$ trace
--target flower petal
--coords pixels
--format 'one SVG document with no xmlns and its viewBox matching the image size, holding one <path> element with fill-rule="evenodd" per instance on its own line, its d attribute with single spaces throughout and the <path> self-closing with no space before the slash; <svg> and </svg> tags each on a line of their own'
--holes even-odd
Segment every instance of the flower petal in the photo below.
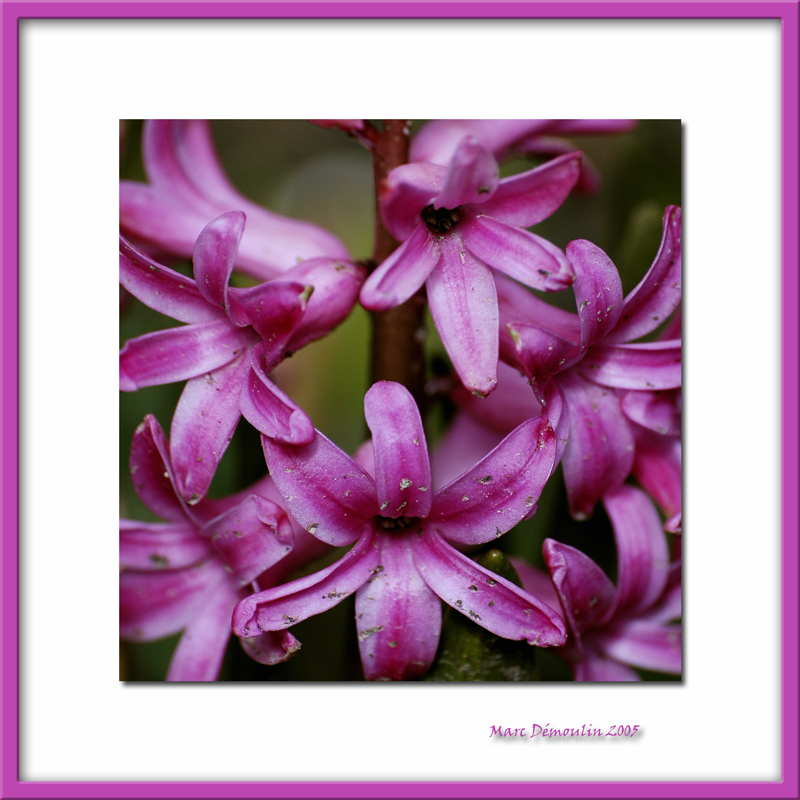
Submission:
<svg viewBox="0 0 800 800">
<path fill-rule="evenodd" d="M 562 461 L 571 514 L 576 520 L 590 517 L 596 503 L 608 492 L 622 483 L 630 474 L 634 457 L 634 439 L 630 424 L 622 412 L 619 399 L 613 392 L 586 381 L 572 370 L 558 375 L 557 382 L 564 396 L 569 424 L 569 440 L 564 450 Z"/>
<path fill-rule="evenodd" d="M 424 283 L 440 259 L 439 247 L 424 224 L 420 222 L 407 240 L 384 261 L 367 279 L 361 291 L 360 298 L 363 307 L 372 310 L 384 310 L 400 305 L 417 292 Z"/>
<path fill-rule="evenodd" d="M 463 474 L 465 464 L 473 464 L 478 462 L 496 447 L 502 439 L 502 433 L 492 427 L 481 424 L 469 413 L 462 413 L 457 415 L 431 456 L 431 466 L 434 488 L 441 488 Z M 477 404 L 495 399 L 496 391 L 489 398 L 479 399 L 470 394 L 467 396 Z M 480 409 L 476 407 L 475 416 L 480 419 Z M 526 414 L 522 419 L 526 419 L 530 416 Z"/>
<path fill-rule="evenodd" d="M 254 341 L 253 331 L 234 328 L 226 318 L 212 321 L 192 324 L 146 334 L 128 341 L 120 352 L 120 390 L 125 391 L 135 391 L 143 387 L 166 384 L 192 378 L 220 368 L 234 360 L 240 352 Z"/>
<path fill-rule="evenodd" d="M 198 536 L 197 527 L 189 522 L 181 523 L 145 523 L 136 521 L 120 519 L 120 569 L 149 570 L 154 571 L 187 567 L 209 557 L 211 550 L 207 542 Z"/>
<path fill-rule="evenodd" d="M 273 665 L 284 662 L 293 656 L 301 648 L 301 644 L 288 630 L 274 632 L 268 631 L 258 636 L 240 639 L 242 647 L 251 658 L 259 663 L 266 665 Z"/>
<path fill-rule="evenodd" d="M 213 681 L 218 678 L 226 648 L 231 635 L 231 614 L 239 596 L 223 582 L 218 589 L 205 598 L 203 604 L 188 623 L 175 651 L 166 676 L 166 681 Z"/>
<path fill-rule="evenodd" d="M 499 183 L 497 162 L 491 152 L 474 137 L 466 136 L 458 143 L 448 165 L 447 175 L 442 190 L 433 202 L 434 209 L 446 208 L 451 209 L 468 204 L 482 203 L 491 198 Z"/>
<path fill-rule="evenodd" d="M 204 227 L 197 239 L 193 254 L 194 274 L 198 289 L 207 301 L 229 312 L 228 287 L 240 241 L 245 227 L 245 214 L 240 211 L 232 211 L 218 217 Z M 240 321 L 232 317 L 233 324 L 242 325 L 247 321 Z"/>
<path fill-rule="evenodd" d="M 538 499 L 553 470 L 556 447 L 556 440 L 548 418 L 540 417 L 526 421 L 505 438 L 491 453 L 459 478 L 436 492 L 429 518 L 430 525 L 450 541 L 466 544 L 486 543 L 505 533 L 515 525 L 535 512 Z"/>
<path fill-rule="evenodd" d="M 562 204 L 569 194 L 577 181 L 580 173 L 581 153 L 575 152 L 558 157 L 529 171 L 503 179 L 491 199 L 483 203 L 480 209 L 482 213 L 515 227 L 530 227 L 552 215 Z"/>
<path fill-rule="evenodd" d="M 622 399 L 622 410 L 628 418 L 639 425 L 657 434 L 673 437 L 681 435 L 681 390 L 651 391 L 630 391 Z"/>
<path fill-rule="evenodd" d="M 530 287 L 547 292 L 561 291 L 569 287 L 575 278 L 572 266 L 562 251 L 541 237 L 487 216 L 478 216 L 464 227 L 462 235 L 467 248 L 474 256 L 493 268 L 502 272 Z"/>
<path fill-rule="evenodd" d="M 307 531 L 326 543 L 336 546 L 352 544 L 361 534 L 366 523 L 379 513 L 375 481 L 348 456 L 318 431 L 312 443 L 301 447 L 282 443 L 262 437 L 262 443 L 270 472 L 289 512 Z"/>
<path fill-rule="evenodd" d="M 543 547 L 544 558 L 571 631 L 580 643 L 582 634 L 598 625 L 606 618 L 614 603 L 616 592 L 614 585 L 594 561 L 577 549 L 546 538 Z"/>
<path fill-rule="evenodd" d="M 671 674 L 680 674 L 681 668 L 682 631 L 680 625 L 659 626 L 634 620 L 629 622 L 621 623 L 605 630 L 593 639 L 593 645 L 608 657 L 635 667 Z"/>
<path fill-rule="evenodd" d="M 125 289 L 151 308 L 174 319 L 187 323 L 199 323 L 223 318 L 222 312 L 209 303 L 200 293 L 195 282 L 183 275 L 156 262 L 135 248 L 120 235 L 119 255 L 120 283 Z"/>
<path fill-rule="evenodd" d="M 431 529 L 427 527 L 415 542 L 413 552 L 414 561 L 423 580 L 446 603 L 488 630 L 503 638 L 518 640 L 526 639 L 530 644 L 543 647 L 563 645 L 566 639 L 566 629 L 560 616 L 548 606 L 509 581 L 482 567 L 456 550 Z"/>
<path fill-rule="evenodd" d="M 265 631 L 279 631 L 303 620 L 332 608 L 367 582 L 380 564 L 380 552 L 371 526 L 365 526 L 361 536 L 352 549 L 342 558 L 323 570 L 276 587 L 270 588 L 247 597 L 236 606 L 233 616 L 233 629 L 236 635 L 245 638 L 258 635 Z"/>
<path fill-rule="evenodd" d="M 413 552 L 416 537 L 412 535 L 399 537 L 379 532 L 376 537 L 380 552 L 380 562 L 369 579 L 358 591 L 356 598 L 356 619 L 362 664 L 366 680 L 406 680 L 423 675 L 429 668 L 436 654 L 441 628 L 441 601 L 421 578 L 414 563 Z"/>
<path fill-rule="evenodd" d="M 607 345 L 597 345 L 590 350 L 578 366 L 578 370 L 583 377 L 597 384 L 614 388 L 648 390 L 663 390 L 680 388 L 682 371 L 682 349 L 680 340 L 673 341 Z"/>
<path fill-rule="evenodd" d="M 201 534 L 209 538 L 225 570 L 235 576 L 241 586 L 248 584 L 290 552 L 293 540 L 290 523 L 284 511 L 273 502 L 255 495 L 250 495 L 237 506 L 202 527 Z"/>
<path fill-rule="evenodd" d="M 432 494 L 430 464 L 426 441 L 419 410 L 409 391 L 398 382 L 380 381 L 372 386 L 365 396 L 365 412 L 367 424 L 372 434 L 375 459 L 375 476 L 380 513 L 384 517 L 427 517 L 430 510 Z"/>
<path fill-rule="evenodd" d="M 251 370 L 240 394 L 240 410 L 245 419 L 264 435 L 272 439 L 291 444 L 302 445 L 310 443 L 316 434 L 309 418 L 288 395 L 269 379 L 266 370 L 263 344 L 256 344 L 251 351 Z"/>
<path fill-rule="evenodd" d="M 630 614 L 647 610 L 657 601 L 664 591 L 669 575 L 670 565 L 668 548 L 662 525 L 652 501 L 640 490 L 627 484 L 604 495 L 603 501 L 614 530 L 618 560 L 617 597 L 613 615 L 619 617 L 621 613 Z"/>
<path fill-rule="evenodd" d="M 620 321 L 607 341 L 625 342 L 637 339 L 652 331 L 666 320 L 680 304 L 681 298 L 681 209 L 676 206 L 669 206 L 664 213 L 662 241 L 656 258 L 645 276 L 639 284 L 625 299 Z"/>
<path fill-rule="evenodd" d="M 248 289 L 231 289 L 230 294 L 230 306 L 235 312 L 240 324 L 249 324 L 263 340 L 267 351 L 275 364 L 283 357 L 285 348 L 303 315 L 311 289 L 296 282 L 277 279 Z"/>
<path fill-rule="evenodd" d="M 498 307 L 493 277 L 489 268 L 472 257 L 455 236 L 442 238 L 440 243 L 442 258 L 426 281 L 431 314 L 446 350 L 461 380 L 468 389 L 486 396 L 495 388 L 498 356 Z"/>
<path fill-rule="evenodd" d="M 636 450 L 632 473 L 638 482 L 653 498 L 669 518 L 680 514 L 682 505 L 682 447 L 680 438 L 663 436 L 643 429 L 636 429 Z M 677 520 L 677 527 L 680 528 L 680 520 Z"/>
<path fill-rule="evenodd" d="M 178 491 L 189 505 L 194 505 L 205 496 L 221 459 L 232 437 L 240 416 L 239 397 L 250 368 L 249 353 L 243 353 L 226 366 L 190 380 L 181 395 L 173 417 L 170 434 L 171 444 L 170 450 Z"/>
<path fill-rule="evenodd" d="M 379 188 L 379 202 L 381 214 L 388 230 L 397 240 L 402 242 L 408 239 L 421 222 L 421 211 L 430 205 L 443 188 L 447 171 L 445 167 L 427 163 L 412 163 L 397 167 L 383 180 Z"/>
<path fill-rule="evenodd" d="M 590 652 L 585 659 L 573 664 L 575 680 L 583 682 L 630 682 L 641 681 L 641 677 L 633 670 L 615 661 L 603 657 Z"/>
<path fill-rule="evenodd" d="M 567 255 L 574 267 L 575 277 L 574 289 L 581 327 L 581 352 L 603 339 L 614 328 L 621 314 L 623 297 L 622 285 L 618 270 L 608 256 L 597 246 L 586 240 L 574 240 L 567 245 Z"/>
</svg>

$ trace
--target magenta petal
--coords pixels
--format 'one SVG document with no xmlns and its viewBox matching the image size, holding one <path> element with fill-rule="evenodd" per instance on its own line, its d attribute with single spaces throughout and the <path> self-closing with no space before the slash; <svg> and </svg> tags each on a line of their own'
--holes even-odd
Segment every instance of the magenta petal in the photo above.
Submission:
<svg viewBox="0 0 800 800">
<path fill-rule="evenodd" d="M 379 192 L 380 211 L 388 230 L 399 241 L 406 241 L 421 222 L 421 211 L 430 205 L 443 188 L 447 171 L 444 167 L 427 163 L 414 163 L 400 166 L 391 171 L 381 184 Z"/>
<path fill-rule="evenodd" d="M 173 655 L 166 678 L 167 681 L 213 681 L 218 678 L 226 648 L 231 635 L 230 621 L 232 612 L 238 597 L 224 582 L 217 590 L 204 599 L 203 605 L 188 623 Z"/>
<path fill-rule="evenodd" d="M 264 341 L 265 345 L 271 353 L 281 354 L 302 317 L 311 289 L 296 282 L 277 279 L 248 289 L 232 289 L 229 294 L 230 309 L 232 313 L 232 319 L 239 325 L 250 325 Z"/>
<path fill-rule="evenodd" d="M 576 681 L 587 682 L 632 682 L 641 681 L 640 676 L 632 669 L 615 661 L 607 659 L 589 652 L 585 659 L 573 665 Z"/>
<path fill-rule="evenodd" d="M 659 626 L 635 620 L 614 625 L 593 637 L 593 643 L 602 653 L 608 657 L 635 667 L 672 674 L 679 674 L 681 670 L 682 631 L 680 625 Z"/>
<path fill-rule="evenodd" d="M 361 291 L 360 297 L 363 307 L 372 310 L 385 310 L 401 304 L 407 300 L 420 289 L 440 259 L 440 248 L 421 220 L 408 240 L 393 252 L 367 279 Z"/>
<path fill-rule="evenodd" d="M 188 382 L 180 398 L 174 414 L 171 429 L 171 456 L 179 493 L 191 506 L 197 503 L 207 492 L 219 463 L 232 437 L 240 416 L 239 401 L 242 386 L 247 377 L 250 367 L 249 355 L 245 352 L 229 364 L 208 374 L 194 378 Z"/>
<path fill-rule="evenodd" d="M 427 288 L 431 314 L 444 345 L 462 382 L 471 391 L 487 395 L 495 388 L 498 356 L 498 308 L 494 281 L 490 269 L 472 257 L 455 236 L 449 236 L 440 241 L 442 258 L 427 280 Z"/>
<path fill-rule="evenodd" d="M 245 214 L 240 211 L 233 211 L 218 217 L 203 228 L 195 244 L 193 256 L 194 274 L 198 289 L 208 301 L 228 311 L 228 285 L 233 269 L 239 244 L 245 227 Z"/>
<path fill-rule="evenodd" d="M 465 464 L 474 464 L 478 462 L 496 447 L 502 439 L 502 434 L 494 428 L 481 424 L 468 413 L 459 413 L 437 446 L 431 457 L 431 467 L 433 479 L 433 486 L 437 489 L 444 486 L 463 474 Z M 496 391 L 489 398 L 479 399 L 470 394 L 469 399 L 482 404 L 496 397 Z M 481 409 L 477 408 L 476 415 L 481 420 Z M 530 415 L 526 413 L 522 419 L 527 419 Z M 531 402 L 527 402 L 528 410 Z"/>
<path fill-rule="evenodd" d="M 562 618 L 551 608 L 509 581 L 482 567 L 456 550 L 431 529 L 425 529 L 414 544 L 413 555 L 416 566 L 423 580 L 446 603 L 491 632 L 503 638 L 526 641 L 537 646 L 557 646 L 565 644 L 566 632 Z"/>
<path fill-rule="evenodd" d="M 375 475 L 380 514 L 384 517 L 427 517 L 430 510 L 432 494 L 430 465 L 426 441 L 419 410 L 409 391 L 399 383 L 381 381 L 372 386 L 365 396 L 365 411 L 367 424 L 371 431 L 375 458 Z"/>
<path fill-rule="evenodd" d="M 135 248 L 120 235 L 119 256 L 120 283 L 125 289 L 151 308 L 174 319 L 187 323 L 198 323 L 222 318 L 222 312 L 213 306 L 201 295 L 195 282 L 183 275 L 156 262 Z"/>
<path fill-rule="evenodd" d="M 240 637 L 247 638 L 269 630 L 278 631 L 333 607 L 362 586 L 374 574 L 380 563 L 380 554 L 371 526 L 366 526 L 359 540 L 345 556 L 330 566 L 318 572 L 276 587 L 267 589 L 247 597 L 237 605 L 233 615 L 233 631 Z"/>
<path fill-rule="evenodd" d="M 275 484 L 283 499 L 287 510 L 307 531 L 322 541 L 335 546 L 349 545 L 361 535 L 365 523 L 377 515 L 379 510 L 374 480 L 348 456 L 318 431 L 313 442 L 302 447 L 281 443 L 262 437 L 266 460 Z"/>
<path fill-rule="evenodd" d="M 578 179 L 580 173 L 581 153 L 574 152 L 554 159 L 532 170 L 501 180 L 492 198 L 481 205 L 480 212 L 515 227 L 529 227 L 547 218 L 559 208 L 570 193 Z"/>
<path fill-rule="evenodd" d="M 623 292 L 619 272 L 608 256 L 597 246 L 585 240 L 577 240 L 569 243 L 566 252 L 575 269 L 575 276 L 574 290 L 581 327 L 581 348 L 582 352 L 604 338 L 616 325 L 622 311 Z"/>
<path fill-rule="evenodd" d="M 540 495 L 553 470 L 556 447 L 556 440 L 548 418 L 538 417 L 525 422 L 510 434 L 486 457 L 459 478 L 436 492 L 428 522 L 447 540 L 464 544 L 481 544 L 492 540 L 506 532 L 519 522 L 533 514 Z"/>
<path fill-rule="evenodd" d="M 310 443 L 314 439 L 315 431 L 309 418 L 295 402 L 270 380 L 265 371 L 263 355 L 263 346 L 260 344 L 253 347 L 251 354 L 251 368 L 246 382 L 242 388 L 240 399 L 240 410 L 245 419 L 267 437 L 289 444 L 302 445 Z"/>
<path fill-rule="evenodd" d="M 252 494 L 234 508 L 202 527 L 201 534 L 208 537 L 220 558 L 223 568 L 235 577 L 242 586 L 248 584 L 290 552 L 293 540 L 290 521 L 281 508 L 271 501 Z"/>
<path fill-rule="evenodd" d="M 441 600 L 419 576 L 413 557 L 416 535 L 399 537 L 379 532 L 376 537 L 380 550 L 380 562 L 369 579 L 358 591 L 356 598 L 356 618 L 360 652 L 366 680 L 405 680 L 423 675 L 429 668 L 435 656 L 441 629 Z"/>
<path fill-rule="evenodd" d="M 622 399 L 622 410 L 628 418 L 639 425 L 658 434 L 673 437 L 681 435 L 681 396 L 680 389 L 662 392 L 630 391 Z"/>
<path fill-rule="evenodd" d="M 153 571 L 188 567 L 208 557 L 212 550 L 206 541 L 199 537 L 196 526 L 189 522 L 181 523 L 145 523 L 136 521 L 120 519 L 120 569 L 149 570 Z"/>
<path fill-rule="evenodd" d="M 433 203 L 434 209 L 446 208 L 451 209 L 468 204 L 482 203 L 491 198 L 499 183 L 497 162 L 491 152 L 474 137 L 468 135 L 459 142 L 449 162 L 448 170 L 442 190 Z"/>
<path fill-rule="evenodd" d="M 570 372 L 558 374 L 557 381 L 565 399 L 569 425 L 569 441 L 564 451 L 562 461 L 571 514 L 577 519 L 584 519 L 591 515 L 595 505 L 606 493 L 620 485 L 630 474 L 634 458 L 634 439 L 630 424 L 622 412 L 619 399 L 613 392 L 586 381 L 578 375 Z"/>
<path fill-rule="evenodd" d="M 467 248 L 474 256 L 488 265 L 533 288 L 548 292 L 560 291 L 569 287 L 574 279 L 573 269 L 563 252 L 549 242 L 529 232 L 509 225 L 487 216 L 478 216 L 466 225 L 462 234 Z"/>
<path fill-rule="evenodd" d="M 284 662 L 293 656 L 301 647 L 301 643 L 288 631 L 268 631 L 258 636 L 240 639 L 243 649 L 253 660 L 265 665 L 273 665 Z"/>
<path fill-rule="evenodd" d="M 224 573 L 212 562 L 206 561 L 186 569 L 155 571 L 124 571 L 120 573 L 119 617 L 121 638 L 136 641 L 150 641 L 176 633 L 184 628 L 202 602 L 209 587 L 215 586 L 224 579 Z"/>
<path fill-rule="evenodd" d="M 668 580 L 670 567 L 668 548 L 662 525 L 652 501 L 641 490 L 625 484 L 604 496 L 603 501 L 614 530 L 618 559 L 617 596 L 614 615 L 644 611 L 654 604 L 663 593 Z"/>
<path fill-rule="evenodd" d="M 668 437 L 637 428 L 636 435 L 636 450 L 632 473 L 638 482 L 653 498 L 669 518 L 680 514 L 682 503 L 682 445 L 680 437 Z M 680 530 L 680 519 L 669 521 L 671 526 L 664 528 L 673 533 L 676 525 Z"/>
<path fill-rule="evenodd" d="M 592 348 L 577 368 L 584 378 L 601 385 L 619 389 L 664 390 L 680 388 L 682 369 L 682 349 L 680 341 L 628 344 L 598 345 Z"/>
<path fill-rule="evenodd" d="M 130 458 L 130 473 L 134 489 L 141 500 L 152 512 L 163 519 L 176 522 L 186 522 L 187 516 L 183 506 L 177 497 L 169 454 L 169 445 L 158 421 L 152 415 L 148 415 L 137 428 L 132 439 Z"/>
<path fill-rule="evenodd" d="M 596 626 L 606 618 L 614 603 L 616 592 L 614 585 L 595 562 L 579 550 L 547 538 L 543 546 L 544 557 L 554 585 L 571 630 L 580 640 L 580 635 Z"/>
<path fill-rule="evenodd" d="M 681 208 L 669 205 L 665 212 L 663 222 L 663 235 L 659 251 L 651 267 L 643 279 L 624 301 L 622 317 L 608 341 L 624 342 L 635 340 L 654 330 L 665 321 L 680 304 L 681 298 Z"/>
</svg>

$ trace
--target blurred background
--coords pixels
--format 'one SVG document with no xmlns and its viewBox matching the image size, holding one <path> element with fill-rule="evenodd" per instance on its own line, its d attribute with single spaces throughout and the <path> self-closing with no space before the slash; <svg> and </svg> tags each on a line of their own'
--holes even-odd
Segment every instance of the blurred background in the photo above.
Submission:
<svg viewBox="0 0 800 800">
<path fill-rule="evenodd" d="M 217 151 L 228 177 L 243 195 L 274 212 L 314 222 L 339 236 L 356 260 L 371 256 L 375 209 L 371 155 L 343 132 L 323 129 L 301 120 L 222 120 L 212 122 Z M 642 120 L 633 132 L 611 136 L 576 136 L 569 139 L 590 158 L 603 180 L 600 190 L 592 196 L 572 195 L 552 217 L 536 226 L 535 232 L 562 248 L 572 239 L 589 239 L 606 251 L 621 272 L 625 294 L 637 284 L 651 264 L 661 240 L 661 217 L 667 204 L 681 204 L 681 125 L 679 120 Z M 276 370 L 273 377 L 308 414 L 316 427 L 346 451 L 352 453 L 364 439 L 363 395 L 368 387 L 370 330 L 368 314 L 359 306 L 332 335 L 299 351 Z M 235 639 L 230 643 L 220 679 L 247 681 L 361 681 L 352 596 L 324 615 L 307 620 L 292 629 L 303 648 L 287 663 L 267 668 L 251 660 Z M 617 576 L 612 530 L 601 507 L 588 522 L 576 523 L 568 515 L 560 468 L 545 488 L 536 515 L 502 538 L 502 551 L 541 566 L 541 544 L 548 536 L 579 548 L 602 566 L 613 581 Z M 148 412 L 154 414 L 167 432 L 183 383 L 120 394 L 120 517 L 152 521 L 154 517 L 134 493 L 127 468 L 132 434 Z M 219 467 L 209 495 L 223 496 L 239 490 L 261 477 L 266 470 L 258 435 L 242 421 Z M 162 681 L 179 636 L 151 643 L 120 644 L 120 680 Z M 128 296 L 120 304 L 120 348 L 129 338 L 177 324 Z M 120 178 L 145 181 L 140 149 L 142 121 L 121 121 Z M 541 651 L 535 668 L 518 679 L 570 680 L 569 673 L 552 653 Z M 454 410 L 446 403 L 433 409 L 426 422 L 430 446 L 435 447 Z M 430 323 L 428 350 L 431 373 L 448 369 L 446 355 Z M 480 641 L 483 631 L 458 614 L 459 621 L 445 619 L 445 630 Z M 515 174 L 541 162 L 527 157 L 502 163 L 501 175 Z M 548 301 L 574 312 L 574 295 L 570 291 L 548 296 Z M 325 561 L 310 565 L 305 572 L 313 572 L 342 554 L 334 549 Z M 675 680 L 666 676 L 642 674 L 646 680 Z M 171 265 L 191 275 L 191 263 Z M 531 648 L 523 643 L 520 651 L 529 661 Z"/>
</svg>

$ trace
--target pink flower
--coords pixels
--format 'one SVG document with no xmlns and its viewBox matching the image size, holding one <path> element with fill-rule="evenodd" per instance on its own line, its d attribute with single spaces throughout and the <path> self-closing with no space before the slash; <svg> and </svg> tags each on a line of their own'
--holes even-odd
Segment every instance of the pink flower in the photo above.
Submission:
<svg viewBox="0 0 800 800">
<path fill-rule="evenodd" d="M 596 563 L 575 548 L 547 539 L 544 544 L 545 559 L 569 632 L 568 645 L 559 652 L 571 664 L 577 681 L 635 681 L 640 679 L 632 667 L 673 674 L 681 673 L 681 599 L 680 562 L 670 563 L 667 545 L 658 515 L 651 501 L 641 490 L 625 485 L 602 498 L 613 526 L 617 549 L 618 573 L 616 588 Z M 527 570 L 522 570 L 523 584 L 531 591 L 541 591 L 541 582 Z"/>
<path fill-rule="evenodd" d="M 243 212 L 230 212 L 209 223 L 198 237 L 194 252 L 194 280 L 153 261 L 120 238 L 120 282 L 124 288 L 153 309 L 188 324 L 147 334 L 127 342 L 120 354 L 120 389 L 126 391 L 188 379 L 173 418 L 171 433 L 174 460 L 179 464 L 180 492 L 192 504 L 204 496 L 242 413 L 262 432 L 297 442 L 310 442 L 315 429 L 302 410 L 270 381 L 267 374 L 283 359 L 288 349 L 293 351 L 328 332 L 346 317 L 354 305 L 365 272 L 354 264 L 316 258 L 287 271 L 283 277 L 245 290 L 228 286 L 245 223 Z"/>
<path fill-rule="evenodd" d="M 369 276 L 361 292 L 361 303 L 370 310 L 384 310 L 404 303 L 425 284 L 432 317 L 460 379 L 470 390 L 483 395 L 490 393 L 496 384 L 499 316 L 493 270 L 499 270 L 533 288 L 548 291 L 564 290 L 573 282 L 573 270 L 560 249 L 525 229 L 547 218 L 561 205 L 578 179 L 580 153 L 565 155 L 533 170 L 500 181 L 495 157 L 472 136 L 460 141 L 447 167 L 425 162 L 402 165 L 391 172 L 380 189 L 381 212 L 389 232 L 403 244 Z"/>
<path fill-rule="evenodd" d="M 170 664 L 167 681 L 215 681 L 230 637 L 231 613 L 237 602 L 247 595 L 249 584 L 291 552 L 293 540 L 290 521 L 279 506 L 256 493 L 246 493 L 224 500 L 206 500 L 189 507 L 180 495 L 178 479 L 165 436 L 156 419 L 149 415 L 134 433 L 130 462 L 131 479 L 144 505 L 167 522 L 149 523 L 120 519 L 120 629 L 123 640 L 148 641 L 184 631 Z M 273 664 L 287 659 L 300 645 L 288 631 L 263 634 L 245 645 L 250 654 L 263 663 Z"/>
<path fill-rule="evenodd" d="M 555 447 L 553 433 L 546 419 L 533 420 L 519 427 L 477 465 L 438 491 L 432 491 L 430 462 L 419 412 L 409 392 L 398 383 L 377 382 L 365 396 L 365 412 L 373 437 L 375 478 L 318 432 L 310 446 L 298 447 L 262 438 L 270 472 L 290 514 L 318 539 L 335 546 L 354 545 L 343 558 L 318 573 L 255 594 L 239 602 L 234 615 L 233 632 L 245 638 L 267 631 L 281 631 L 302 620 L 325 611 L 356 591 L 356 621 L 362 662 L 367 679 L 399 680 L 425 674 L 435 656 L 441 628 L 441 600 L 497 635 L 543 646 L 563 644 L 564 630 L 561 620 L 547 605 L 463 555 L 456 547 L 490 542 L 533 513 L 539 496 L 552 470 Z"/>
<path fill-rule="evenodd" d="M 223 172 L 214 149 L 209 121 L 205 120 L 149 120 L 144 123 L 142 151 L 149 183 L 120 181 L 120 228 L 127 237 L 142 240 L 181 257 L 191 257 L 196 239 L 209 221 L 231 211 L 241 211 L 247 214 L 248 228 L 242 237 L 234 266 L 261 280 L 270 279 L 303 261 L 314 258 L 350 259 L 345 246 L 332 234 L 311 223 L 280 216 L 249 201 L 235 190 Z"/>
</svg>

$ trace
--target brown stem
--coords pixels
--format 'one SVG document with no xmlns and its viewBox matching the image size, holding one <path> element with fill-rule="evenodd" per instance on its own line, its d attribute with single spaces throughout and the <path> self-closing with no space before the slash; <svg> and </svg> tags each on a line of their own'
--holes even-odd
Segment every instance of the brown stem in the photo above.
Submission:
<svg viewBox="0 0 800 800">
<path fill-rule="evenodd" d="M 425 367 L 424 345 L 425 341 L 425 300 L 423 292 L 419 292 L 404 304 L 385 311 L 371 313 L 373 327 L 371 381 L 389 380 L 399 382 L 407 388 L 421 407 L 424 399 Z M 378 195 L 381 183 L 392 169 L 408 162 L 409 133 L 410 123 L 405 120 L 385 120 L 373 150 L 373 158 L 376 199 L 376 216 L 374 246 L 372 260 L 374 266 L 380 265 L 397 247 L 398 243 L 384 225 L 378 207 Z"/>
</svg>

